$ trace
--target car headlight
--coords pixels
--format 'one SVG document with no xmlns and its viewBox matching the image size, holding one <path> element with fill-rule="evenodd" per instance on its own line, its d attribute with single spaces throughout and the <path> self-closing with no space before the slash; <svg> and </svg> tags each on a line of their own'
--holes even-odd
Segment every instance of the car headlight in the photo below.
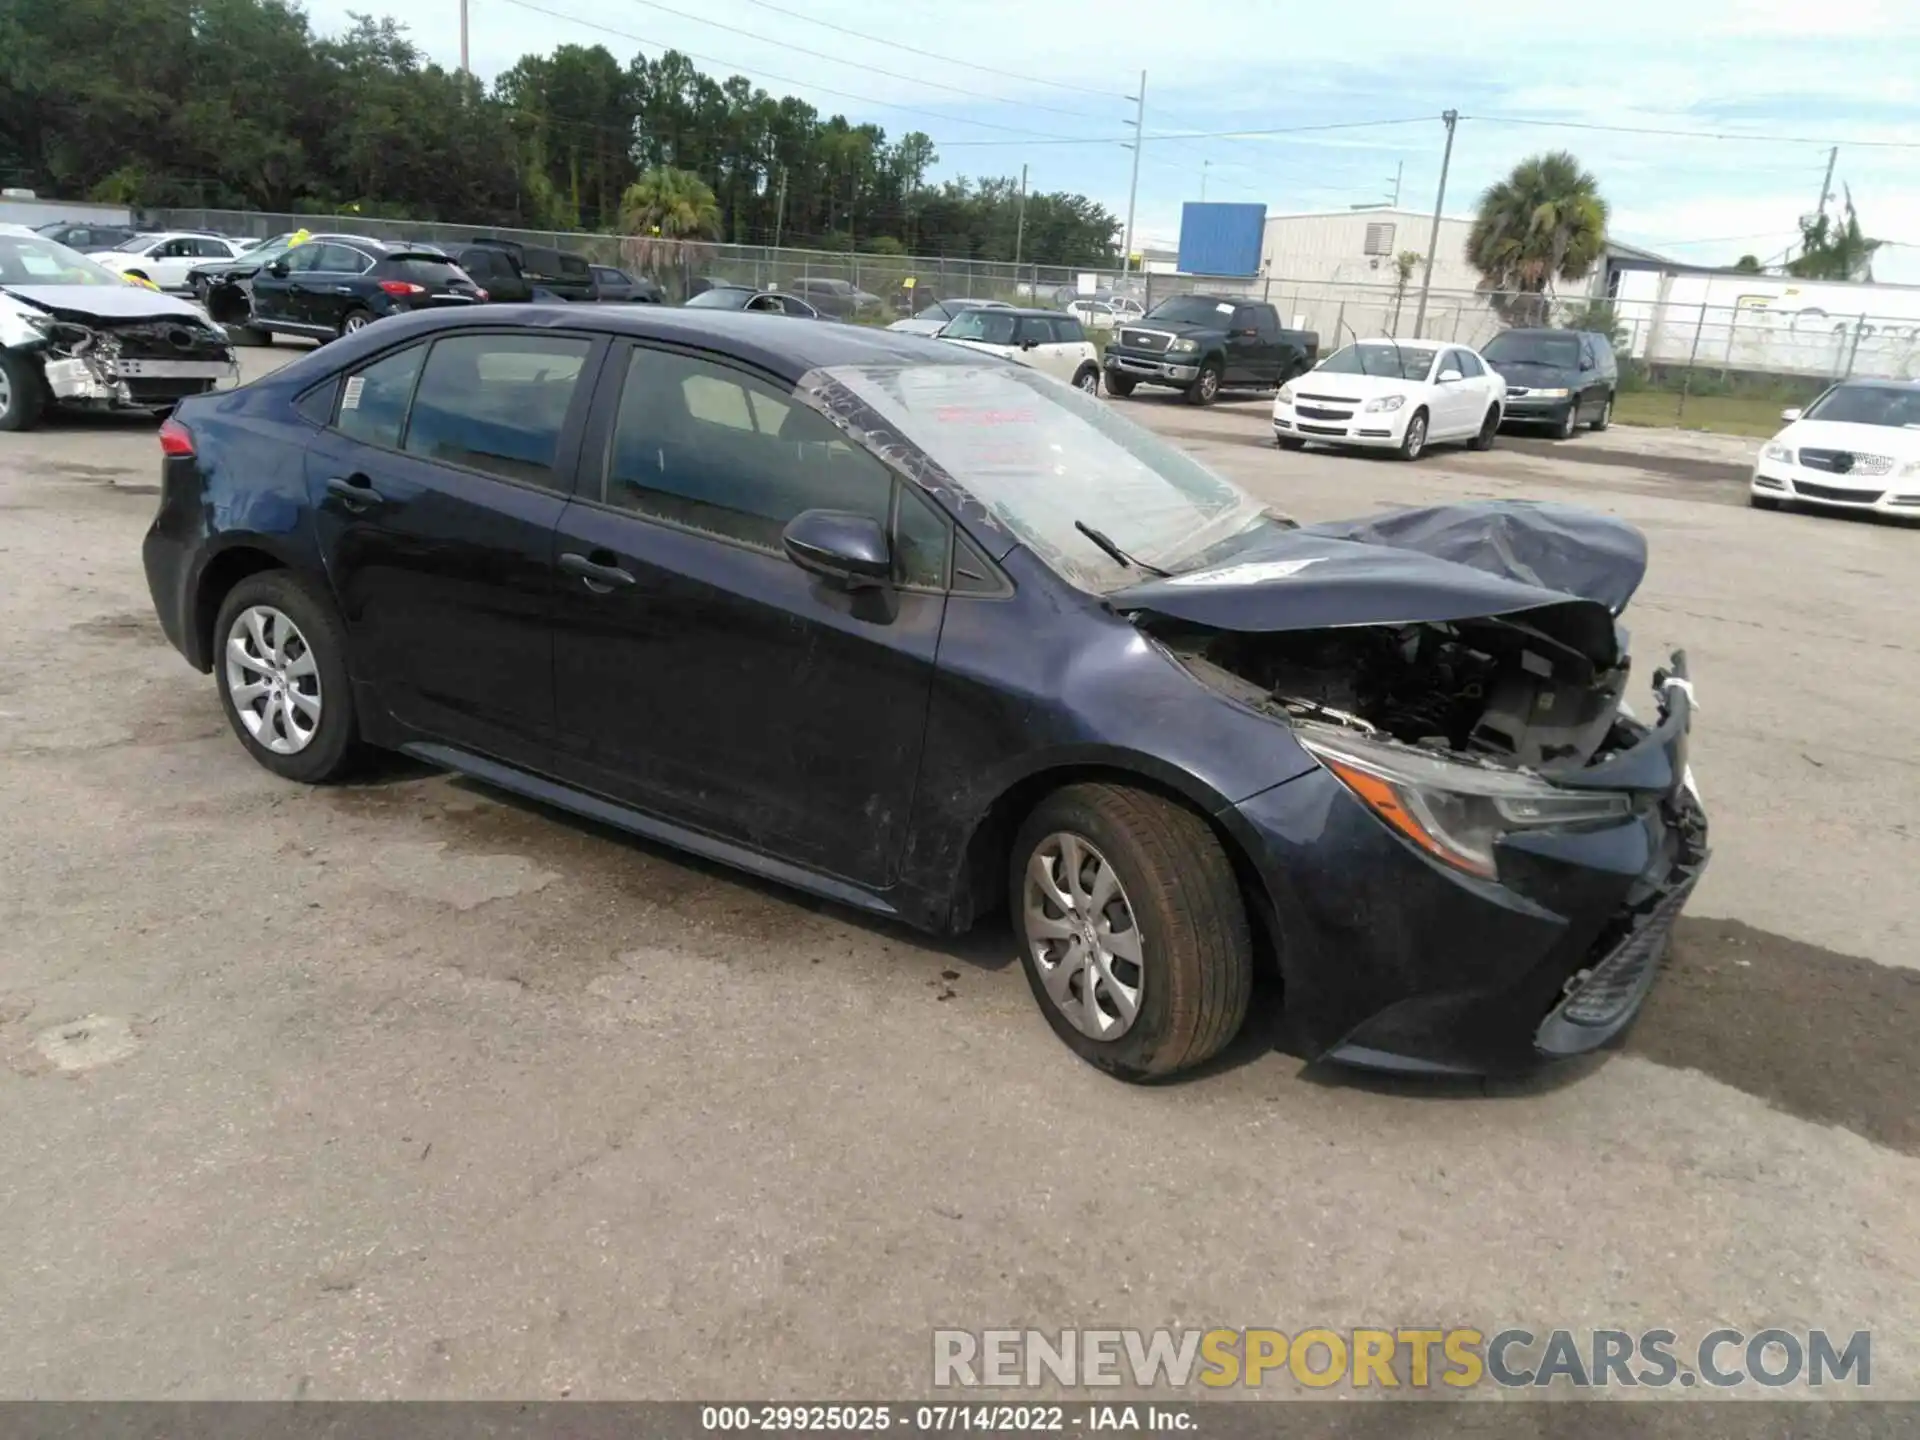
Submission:
<svg viewBox="0 0 1920 1440">
<path fill-rule="evenodd" d="M 1528 398 L 1549 399 L 1560 399 L 1567 398 L 1570 392 L 1567 388 L 1562 387 L 1558 388 L 1543 388 L 1529 389 Z"/>
<path fill-rule="evenodd" d="M 1303 746 L 1382 822 L 1429 855 L 1454 868 L 1485 878 L 1495 875 L 1494 847 L 1498 840 L 1516 831 L 1621 819 L 1631 814 L 1631 802 L 1623 794 L 1563 789 L 1521 772 L 1471 764 L 1375 742 L 1345 733 L 1311 732 L 1303 728 L 1295 731 Z"/>
<path fill-rule="evenodd" d="M 1790 464 L 1794 463 L 1794 450 L 1789 446 L 1777 443 L 1768 443 L 1763 447 L 1762 457 L 1767 460 Z M 1910 472 L 1917 467 L 1909 467 Z"/>
<path fill-rule="evenodd" d="M 1277 393 L 1276 398 L 1277 402 L 1289 405 L 1294 404 L 1294 391 L 1292 385 L 1289 383 L 1282 386 Z"/>
<path fill-rule="evenodd" d="M 1365 413 L 1395 412 L 1404 406 L 1406 397 L 1400 393 L 1377 398 L 1366 403 L 1363 408 Z"/>
<path fill-rule="evenodd" d="M 1193 353 L 1199 349 L 1198 343 L 1191 339 L 1176 339 L 1170 343 L 1168 349 L 1170 353 Z"/>
</svg>

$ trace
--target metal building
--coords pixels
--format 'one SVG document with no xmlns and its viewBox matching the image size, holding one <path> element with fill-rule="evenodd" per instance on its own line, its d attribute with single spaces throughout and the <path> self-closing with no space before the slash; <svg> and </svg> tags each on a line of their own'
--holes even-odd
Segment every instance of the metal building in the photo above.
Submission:
<svg viewBox="0 0 1920 1440">
<path fill-rule="evenodd" d="M 1408 253 L 1421 257 L 1412 270 L 1413 284 L 1419 283 L 1432 226 L 1432 216 L 1411 210 L 1373 208 L 1270 216 L 1265 220 L 1261 258 L 1261 270 L 1273 280 L 1394 286 L 1398 277 L 1396 258 Z M 1465 247 L 1472 222 L 1467 218 L 1442 217 L 1431 282 L 1435 290 L 1473 290 L 1481 278 L 1468 262 Z"/>
</svg>

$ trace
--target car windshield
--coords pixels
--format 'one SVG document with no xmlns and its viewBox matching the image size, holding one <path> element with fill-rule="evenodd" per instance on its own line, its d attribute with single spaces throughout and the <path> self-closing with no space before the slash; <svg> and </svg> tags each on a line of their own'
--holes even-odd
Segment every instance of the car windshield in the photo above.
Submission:
<svg viewBox="0 0 1920 1440">
<path fill-rule="evenodd" d="M 1092 593 L 1105 593 L 1147 577 L 1115 560 L 1075 527 L 1076 520 L 1102 532 L 1135 559 L 1174 572 L 1229 540 L 1270 523 L 1265 506 L 1182 451 L 1093 398 L 1025 367 L 960 365 L 840 366 L 823 372 L 894 427 L 1069 582 Z M 814 390 L 812 375 L 797 387 L 802 395 Z"/>
<path fill-rule="evenodd" d="M 757 293 L 748 289 L 731 287 L 713 287 L 685 301 L 686 307 L 743 310 Z"/>
<path fill-rule="evenodd" d="M 943 322 L 959 311 L 959 302 L 935 302 L 915 314 L 913 318 L 922 321 L 938 321 Z"/>
<path fill-rule="evenodd" d="M 967 340 L 998 345 L 1011 345 L 1015 343 L 1017 317 L 1009 311 L 976 309 L 962 311 L 941 331 L 943 338 Z"/>
<path fill-rule="evenodd" d="M 95 263 L 71 248 L 45 239 L 14 235 L 0 235 L 0 285 L 128 285 L 125 278 Z"/>
<path fill-rule="evenodd" d="M 1574 335 L 1558 335 L 1505 333 L 1494 338 L 1481 352 L 1489 361 L 1523 364 L 1533 364 L 1568 369 L 1577 368 L 1581 359 L 1580 343 Z"/>
<path fill-rule="evenodd" d="M 1190 323 L 1222 326 L 1230 316 L 1234 308 L 1231 304 L 1204 296 L 1184 295 L 1169 298 L 1154 307 L 1144 318 L 1183 323 Z"/>
<path fill-rule="evenodd" d="M 1319 371 L 1338 374 L 1356 374 L 1413 381 L 1425 380 L 1438 352 L 1434 349 L 1416 345 L 1365 342 L 1340 349 L 1316 367 Z"/>
<path fill-rule="evenodd" d="M 1920 387 L 1866 384 L 1845 384 L 1830 390 L 1807 411 L 1804 418 L 1819 421 L 1914 429 L 1920 429 Z"/>
</svg>

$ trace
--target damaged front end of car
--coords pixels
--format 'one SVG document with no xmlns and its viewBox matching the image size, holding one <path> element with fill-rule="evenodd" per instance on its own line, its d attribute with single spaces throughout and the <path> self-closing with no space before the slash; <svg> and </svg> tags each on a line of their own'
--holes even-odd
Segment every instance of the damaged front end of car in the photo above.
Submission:
<svg viewBox="0 0 1920 1440">
<path fill-rule="evenodd" d="M 1499 502 L 1396 512 L 1376 520 L 1287 530 L 1225 564 L 1131 587 L 1113 599 L 1191 675 L 1221 696 L 1282 723 L 1318 768 L 1242 805 L 1271 851 L 1282 966 L 1310 1055 L 1399 1070 L 1500 1070 L 1595 1049 L 1629 1025 L 1653 982 L 1674 921 L 1707 862 L 1707 825 L 1686 757 L 1694 697 L 1682 652 L 1653 674 L 1654 718 L 1641 721 L 1626 702 L 1631 663 L 1618 617 L 1645 572 L 1645 542 L 1623 522 L 1560 507 Z M 1286 955 L 1297 937 L 1317 956 Z"/>
<path fill-rule="evenodd" d="M 181 301 L 131 287 L 33 286 L 0 290 L 0 347 L 36 366 L 44 402 L 69 408 L 162 411 L 186 397 L 239 383 L 238 359 L 225 332 L 197 308 Z"/>
</svg>

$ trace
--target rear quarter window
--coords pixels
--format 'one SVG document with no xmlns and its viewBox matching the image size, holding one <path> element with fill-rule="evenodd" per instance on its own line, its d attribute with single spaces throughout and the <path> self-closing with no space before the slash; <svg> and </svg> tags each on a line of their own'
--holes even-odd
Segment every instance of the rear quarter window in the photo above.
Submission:
<svg viewBox="0 0 1920 1440">
<path fill-rule="evenodd" d="M 560 252 L 556 255 L 557 273 L 572 278 L 583 280 L 590 278 L 591 268 L 581 256 Z"/>
</svg>

